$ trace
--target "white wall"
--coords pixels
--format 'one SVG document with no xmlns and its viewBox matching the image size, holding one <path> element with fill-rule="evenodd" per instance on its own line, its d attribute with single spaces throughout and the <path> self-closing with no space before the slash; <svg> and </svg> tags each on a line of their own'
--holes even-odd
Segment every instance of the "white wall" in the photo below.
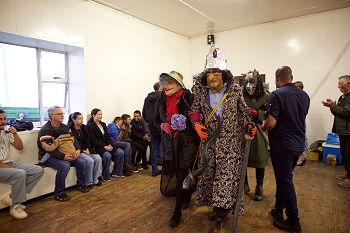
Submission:
<svg viewBox="0 0 350 233">
<path fill-rule="evenodd" d="M 137 20 L 121 13 L 84 0 L 0 0 L 0 31 L 32 38 L 76 46 L 84 48 L 84 71 L 80 73 L 75 73 L 78 77 L 79 85 L 85 85 L 85 91 L 80 91 L 81 99 L 80 104 L 73 101 L 71 110 L 89 113 L 94 108 L 101 108 L 104 116 L 103 121 L 108 122 L 112 121 L 115 116 L 125 113 L 132 114 L 135 109 L 142 109 L 144 99 L 149 92 L 153 91 L 153 85 L 158 79 L 159 73 L 177 70 L 184 75 L 187 86 L 191 85 L 189 69 L 189 39 Z M 79 51 L 78 54 L 72 54 L 72 58 L 83 55 Z M 71 62 L 78 64 L 82 61 L 76 59 Z M 80 81 L 82 74 L 85 79 L 85 83 Z M 75 91 L 78 85 L 74 83 L 72 87 Z M 83 98 L 86 93 L 86 102 Z"/>
<path fill-rule="evenodd" d="M 328 108 L 322 106 L 321 101 L 327 98 L 337 100 L 341 94 L 337 87 L 338 77 L 350 73 L 350 48 L 348 48 L 350 41 L 350 8 L 323 13 L 260 25 L 214 34 L 216 46 L 220 48 L 228 61 L 228 67 L 235 77 L 255 68 L 266 75 L 266 80 L 270 85 L 270 91 L 275 90 L 274 73 L 279 66 L 288 65 L 293 69 L 294 81 L 301 80 L 304 84 L 304 90 L 311 96 L 311 104 L 309 113 L 307 117 L 307 136 L 310 143 L 320 139 L 326 139 L 327 133 L 331 131 L 333 117 Z M 206 36 L 190 38 L 190 53 L 191 73 L 195 73 L 203 70 L 206 55 L 209 49 L 206 43 Z M 294 47 L 290 46 L 291 41 Z"/>
<path fill-rule="evenodd" d="M 13 34 L 76 46 L 84 48 L 84 72 L 76 75 L 85 79 L 85 90 L 80 95 L 86 94 L 86 102 L 83 98 L 80 104 L 72 103 L 72 111 L 90 112 L 92 108 L 100 108 L 103 112 L 105 122 L 111 121 L 115 116 L 124 113 L 132 114 L 135 109 L 141 109 L 144 99 L 161 72 L 177 70 L 184 75 L 186 86 L 190 88 L 192 84 L 191 75 L 203 70 L 206 55 L 209 47 L 204 36 L 189 39 L 153 26 L 115 11 L 84 0 L 0 0 L 0 31 Z M 274 90 L 274 72 L 280 65 L 289 65 L 293 69 L 294 79 L 304 81 L 305 90 L 311 97 L 311 106 L 307 121 L 307 135 L 310 142 L 320 139 L 324 139 L 331 128 L 333 117 L 328 109 L 321 105 L 321 101 L 326 98 L 337 99 L 340 95 L 337 85 L 337 78 L 344 74 L 349 74 L 350 53 L 349 49 L 342 53 L 350 38 L 350 8 L 260 25 L 215 34 L 216 45 L 221 49 L 228 61 L 228 67 L 235 76 L 255 68 L 266 75 L 267 80 L 270 84 L 270 90 Z M 294 49 L 287 45 L 294 39 Z"/>
</svg>

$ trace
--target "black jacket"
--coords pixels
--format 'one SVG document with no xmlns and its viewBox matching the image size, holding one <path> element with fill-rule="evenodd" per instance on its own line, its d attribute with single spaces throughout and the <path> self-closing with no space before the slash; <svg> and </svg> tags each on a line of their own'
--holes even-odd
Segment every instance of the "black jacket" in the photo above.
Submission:
<svg viewBox="0 0 350 233">
<path fill-rule="evenodd" d="M 157 101 L 160 97 L 161 96 L 161 92 L 150 92 L 146 98 L 145 98 L 142 112 L 142 116 L 146 121 L 148 123 L 148 127 L 152 136 L 158 136 L 160 135 L 160 131 L 154 123 L 153 123 L 155 115 L 156 115 L 156 107 Z"/>
<path fill-rule="evenodd" d="M 104 134 L 103 135 L 100 129 L 94 121 L 92 121 L 86 124 L 89 129 L 90 137 L 90 142 L 93 149 L 100 155 L 107 151 L 104 147 L 109 145 L 113 146 L 106 124 L 104 122 L 100 122 L 103 128 L 104 132 Z M 116 149 L 118 148 L 113 148 Z"/>
</svg>

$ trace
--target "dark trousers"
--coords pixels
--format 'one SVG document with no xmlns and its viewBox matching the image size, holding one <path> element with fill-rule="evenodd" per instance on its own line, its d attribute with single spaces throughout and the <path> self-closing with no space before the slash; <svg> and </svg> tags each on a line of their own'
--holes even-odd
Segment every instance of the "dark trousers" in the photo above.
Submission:
<svg viewBox="0 0 350 233">
<path fill-rule="evenodd" d="M 343 163 L 344 163 L 348 178 L 350 179 L 350 136 L 340 135 L 339 134 L 340 146 L 340 152 L 343 158 Z"/>
<path fill-rule="evenodd" d="M 286 207 L 286 214 L 289 219 L 297 219 L 298 215 L 297 200 L 293 182 L 293 170 L 302 151 L 291 151 L 287 150 L 281 145 L 277 146 L 271 146 L 270 153 L 276 181 L 276 195 L 275 210 L 282 210 Z"/>
</svg>

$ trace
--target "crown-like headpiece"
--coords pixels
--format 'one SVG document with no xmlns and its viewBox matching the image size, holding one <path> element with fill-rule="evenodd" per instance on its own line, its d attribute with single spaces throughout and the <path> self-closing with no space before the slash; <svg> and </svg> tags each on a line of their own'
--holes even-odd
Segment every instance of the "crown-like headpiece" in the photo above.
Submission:
<svg viewBox="0 0 350 233">
<path fill-rule="evenodd" d="M 216 68 L 222 70 L 226 70 L 227 68 L 226 62 L 227 64 L 227 62 L 225 58 L 221 52 L 218 48 L 216 48 L 212 45 L 209 50 L 208 54 L 206 57 L 205 69 Z"/>
</svg>

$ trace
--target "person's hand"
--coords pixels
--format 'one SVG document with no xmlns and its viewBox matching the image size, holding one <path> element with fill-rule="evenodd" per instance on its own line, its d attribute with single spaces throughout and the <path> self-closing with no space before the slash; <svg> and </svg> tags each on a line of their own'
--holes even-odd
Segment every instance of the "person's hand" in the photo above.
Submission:
<svg viewBox="0 0 350 233">
<path fill-rule="evenodd" d="M 77 159 L 80 155 L 81 154 L 81 150 L 76 150 L 75 155 L 74 153 L 74 158 Z"/>
<path fill-rule="evenodd" d="M 329 107 L 333 104 L 336 104 L 336 102 L 330 99 L 326 99 L 325 101 L 322 101 L 322 104 L 327 107 Z"/>
<path fill-rule="evenodd" d="M 250 113 L 253 120 L 257 118 L 258 118 L 258 111 L 255 109 L 250 107 Z"/>
<path fill-rule="evenodd" d="M 104 146 L 104 150 L 105 149 L 108 151 L 112 151 L 113 149 L 114 148 L 110 145 L 106 146 Z"/>
<path fill-rule="evenodd" d="M 4 132 L 9 133 L 16 134 L 17 132 L 16 128 L 15 128 L 12 126 L 10 126 L 7 131 Z"/>
<path fill-rule="evenodd" d="M 250 123 L 246 123 L 244 127 L 246 134 L 252 137 L 254 137 L 254 136 L 256 133 L 256 127 L 254 123 L 252 122 L 248 122 Z"/>
<path fill-rule="evenodd" d="M 88 148 L 85 150 L 83 150 L 83 153 L 87 155 L 90 155 L 90 152 Z"/>
<path fill-rule="evenodd" d="M 74 159 L 74 155 L 72 155 L 66 154 L 64 158 L 64 160 L 69 161 L 73 161 Z"/>
<path fill-rule="evenodd" d="M 191 121 L 198 122 L 202 121 L 203 117 L 201 116 L 203 115 L 197 112 L 193 111 L 191 112 L 189 112 L 188 115 L 191 120 Z"/>
<path fill-rule="evenodd" d="M 195 124 L 194 127 L 194 128 L 196 131 L 198 135 L 201 139 L 204 139 L 208 137 L 208 135 L 206 131 L 207 130 L 203 125 L 199 124 Z"/>
<path fill-rule="evenodd" d="M 166 122 L 161 124 L 161 128 L 165 133 L 170 134 L 174 131 L 171 126 L 170 123 Z"/>
</svg>

